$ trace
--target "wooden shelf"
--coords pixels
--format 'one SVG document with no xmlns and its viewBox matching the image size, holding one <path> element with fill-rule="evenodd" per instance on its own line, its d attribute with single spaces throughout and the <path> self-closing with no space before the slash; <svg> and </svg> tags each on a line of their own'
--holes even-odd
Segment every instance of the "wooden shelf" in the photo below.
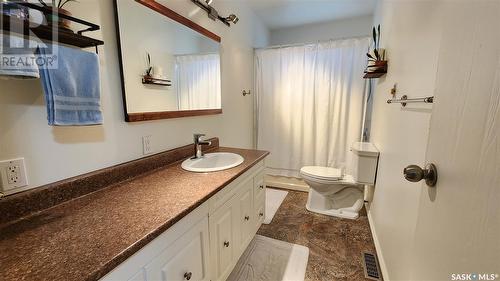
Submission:
<svg viewBox="0 0 500 281">
<path fill-rule="evenodd" d="M 368 79 L 375 78 L 379 78 L 386 74 L 388 72 L 372 72 L 368 73 L 364 73 L 366 74 L 364 75 L 363 78 Z"/>
<path fill-rule="evenodd" d="M 71 31 L 63 29 L 58 29 L 54 30 L 54 26 L 44 25 L 39 25 L 30 22 L 26 20 L 24 21 L 11 17 L 7 15 L 2 15 L 2 30 L 12 33 L 13 32 L 22 35 L 26 37 L 26 32 L 24 30 L 28 29 L 40 39 L 45 40 L 52 41 L 82 48 L 99 46 L 104 44 L 104 42 L 100 40 L 95 39 L 75 33 Z M 23 31 L 19 30 L 11 31 L 11 24 L 13 24 L 17 27 L 24 27 Z M 56 35 L 53 31 L 57 31 Z"/>
<path fill-rule="evenodd" d="M 149 84 L 163 86 L 171 86 L 171 80 L 156 78 L 155 78 L 151 76 L 145 76 L 147 75 L 143 76 L 142 81 L 143 84 Z"/>
<path fill-rule="evenodd" d="M 388 62 L 384 60 L 385 61 L 376 61 L 374 65 L 369 66 L 365 72 L 365 74 L 363 77 L 363 78 L 368 79 L 375 78 L 379 78 L 386 74 L 388 69 Z M 369 68 L 372 68 L 375 67 L 374 71 L 368 71 Z"/>
</svg>

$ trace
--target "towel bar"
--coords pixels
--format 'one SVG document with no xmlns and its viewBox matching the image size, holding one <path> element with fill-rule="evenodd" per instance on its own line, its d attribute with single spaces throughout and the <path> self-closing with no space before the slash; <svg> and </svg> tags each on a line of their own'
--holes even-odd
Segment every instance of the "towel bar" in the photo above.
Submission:
<svg viewBox="0 0 500 281">
<path fill-rule="evenodd" d="M 400 98 L 402 99 L 391 99 L 387 100 L 387 103 L 389 104 L 396 103 L 400 103 L 404 108 L 407 104 L 408 103 L 433 103 L 434 99 L 434 96 L 419 98 L 408 98 L 407 95 L 404 95 Z"/>
</svg>

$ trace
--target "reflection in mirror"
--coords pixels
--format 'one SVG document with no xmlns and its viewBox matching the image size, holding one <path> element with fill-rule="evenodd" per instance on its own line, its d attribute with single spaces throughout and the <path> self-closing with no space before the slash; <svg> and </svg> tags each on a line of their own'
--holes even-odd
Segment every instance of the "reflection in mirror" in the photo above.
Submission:
<svg viewBox="0 0 500 281">
<path fill-rule="evenodd" d="M 220 66 L 220 58 L 218 53 L 209 53 L 205 54 L 175 55 L 175 79 L 178 110 L 221 108 L 221 103 Z"/>
<path fill-rule="evenodd" d="M 203 27 L 198 26 L 196 31 L 176 21 L 166 16 L 165 11 L 180 16 L 162 6 L 154 1 L 147 1 L 143 4 L 133 0 L 115 0 L 119 30 L 124 98 L 126 109 L 127 121 L 137 121 L 207 114 L 221 113 L 221 87 L 220 46 L 219 42 L 197 31 Z M 156 10 L 146 6 L 152 3 Z M 181 17 L 184 22 L 189 20 Z M 190 27 L 195 23 L 189 22 Z"/>
</svg>

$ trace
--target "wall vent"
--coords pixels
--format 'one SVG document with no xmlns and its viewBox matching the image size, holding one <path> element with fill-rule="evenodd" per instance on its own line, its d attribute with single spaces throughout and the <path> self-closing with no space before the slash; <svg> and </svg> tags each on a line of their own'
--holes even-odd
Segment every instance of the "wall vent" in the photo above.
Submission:
<svg viewBox="0 0 500 281">
<path fill-rule="evenodd" d="M 365 278 L 373 280 L 383 280 L 381 275 L 380 273 L 380 269 L 376 255 L 371 253 L 364 252 L 363 251 L 362 256 Z"/>
</svg>

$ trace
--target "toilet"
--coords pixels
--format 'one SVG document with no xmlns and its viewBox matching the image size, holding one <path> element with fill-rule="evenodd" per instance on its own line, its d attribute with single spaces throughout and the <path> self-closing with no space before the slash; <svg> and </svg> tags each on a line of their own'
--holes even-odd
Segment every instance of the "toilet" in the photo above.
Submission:
<svg viewBox="0 0 500 281">
<path fill-rule="evenodd" d="M 312 166 L 306 166 L 300 169 L 300 174 L 303 179 L 310 187 L 306 207 L 309 211 L 326 215 L 350 219 L 357 219 L 359 216 L 359 212 L 363 206 L 365 185 L 374 185 L 375 181 L 379 152 L 373 144 L 365 142 L 356 142 L 351 145 L 351 150 L 352 162 L 350 167 L 353 175 L 346 174 L 340 169 L 330 167 Z"/>
</svg>

